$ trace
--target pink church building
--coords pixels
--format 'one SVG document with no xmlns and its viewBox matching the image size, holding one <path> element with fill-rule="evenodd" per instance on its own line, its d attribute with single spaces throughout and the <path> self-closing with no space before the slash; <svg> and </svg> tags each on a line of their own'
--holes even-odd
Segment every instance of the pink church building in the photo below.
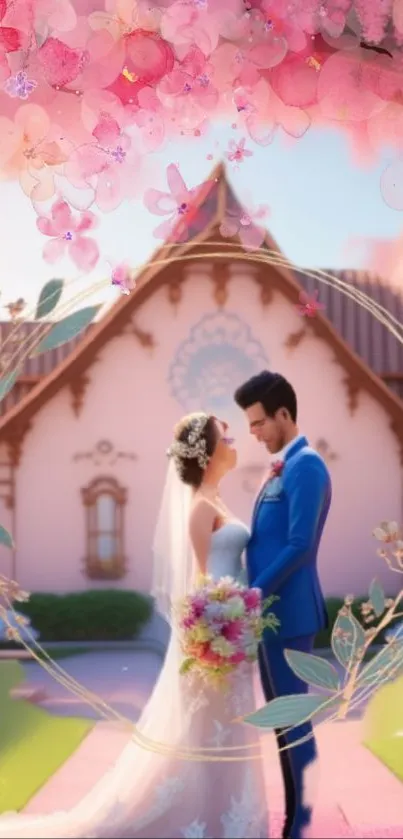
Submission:
<svg viewBox="0 0 403 839">
<path fill-rule="evenodd" d="M 13 578 L 28 591 L 64 592 L 115 586 L 146 591 L 150 589 L 153 535 L 167 464 L 165 454 L 175 422 L 185 413 L 199 408 L 228 419 L 239 450 L 237 469 L 226 479 L 225 496 L 234 513 L 246 521 L 250 519 L 254 496 L 267 464 L 267 455 L 249 435 L 245 419 L 233 403 L 232 394 L 239 383 L 264 367 L 281 372 L 293 383 L 299 396 L 299 427 L 328 462 L 333 482 L 333 502 L 320 553 L 320 572 L 326 595 L 365 594 L 374 575 L 391 594 L 398 584 L 378 555 L 372 531 L 382 520 L 403 521 L 403 348 L 394 335 L 339 288 L 290 266 L 269 234 L 260 252 L 246 254 L 237 238 L 225 239 L 219 231 L 225 216 L 243 213 L 222 168 L 215 170 L 209 194 L 191 216 L 188 242 L 163 247 L 140 274 L 130 296 L 121 295 L 107 313 L 77 340 L 27 362 L 20 379 L 3 402 L 0 423 L 0 521 L 14 536 L 15 550 L 0 549 L 0 572 Z M 356 272 L 332 272 L 338 282 L 369 295 L 402 321 L 403 298 L 378 279 Z M 310 295 L 317 289 L 324 309 L 309 319 L 297 310 L 302 288 Z M 27 322 L 23 327 L 28 337 L 36 325 Z M 2 324 L 3 341 L 11 324 Z"/>
</svg>

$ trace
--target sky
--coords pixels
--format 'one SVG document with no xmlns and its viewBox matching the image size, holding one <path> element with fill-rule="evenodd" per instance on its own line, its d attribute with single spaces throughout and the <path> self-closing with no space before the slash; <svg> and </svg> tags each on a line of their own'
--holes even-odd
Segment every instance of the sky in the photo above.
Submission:
<svg viewBox="0 0 403 839">
<path fill-rule="evenodd" d="M 343 132 L 310 129 L 302 139 L 291 141 L 279 135 L 269 147 L 261 148 L 247 139 L 246 146 L 254 153 L 237 167 L 228 163 L 229 178 L 238 196 L 256 205 L 268 205 L 270 213 L 266 224 L 286 256 L 298 266 L 333 269 L 369 267 L 364 248 L 350 244 L 356 240 L 378 238 L 395 239 L 403 229 L 403 215 L 384 204 L 380 190 L 381 173 L 392 159 L 385 151 L 371 167 L 357 166 Z M 29 201 L 17 183 L 2 182 L 0 187 L 1 231 L 0 264 L 0 306 L 22 296 L 32 308 L 44 283 L 52 277 L 65 278 L 64 300 L 71 300 L 77 294 L 86 294 L 86 302 L 112 302 L 119 292 L 109 286 L 110 265 L 127 261 L 135 270 L 143 265 L 161 243 L 152 234 L 161 219 L 148 213 L 141 201 L 126 202 L 111 214 L 99 214 L 100 222 L 95 234 L 101 249 L 101 259 L 92 274 L 81 274 L 67 258 L 50 267 L 41 257 L 45 238 L 36 229 L 36 215 Z M 150 161 L 150 185 L 164 190 L 166 166 L 172 162 L 177 163 L 188 187 L 195 186 L 207 178 L 213 166 L 223 158 L 231 138 L 239 140 L 242 135 L 228 127 L 217 126 L 212 135 L 170 144 Z M 3 307 L 1 319 L 7 315 Z"/>
</svg>

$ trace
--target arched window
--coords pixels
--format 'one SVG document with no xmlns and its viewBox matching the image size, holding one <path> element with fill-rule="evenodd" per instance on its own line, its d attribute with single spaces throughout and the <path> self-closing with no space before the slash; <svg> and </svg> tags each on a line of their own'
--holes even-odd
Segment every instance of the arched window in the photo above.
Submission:
<svg viewBox="0 0 403 839">
<path fill-rule="evenodd" d="M 86 511 L 87 550 L 85 560 L 85 572 L 91 579 L 118 579 L 124 575 L 126 570 L 126 563 L 124 555 L 124 508 L 127 498 L 127 492 L 114 478 L 100 477 L 92 481 L 87 488 L 82 489 L 82 496 Z"/>
</svg>

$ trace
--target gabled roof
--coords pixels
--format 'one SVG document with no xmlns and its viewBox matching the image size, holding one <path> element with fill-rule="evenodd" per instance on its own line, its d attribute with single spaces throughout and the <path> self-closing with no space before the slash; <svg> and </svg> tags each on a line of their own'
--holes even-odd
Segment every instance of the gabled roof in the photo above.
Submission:
<svg viewBox="0 0 403 839">
<path fill-rule="evenodd" d="M 202 258 L 211 259 L 211 242 L 214 241 L 214 259 L 226 263 L 230 251 L 242 253 L 242 247 L 238 241 L 221 239 L 219 228 L 227 209 L 234 210 L 234 204 L 241 208 L 227 180 L 224 167 L 220 164 L 210 176 L 210 186 L 200 205 L 193 208 L 189 229 L 189 240 L 181 245 L 167 244 L 158 249 L 151 260 L 138 274 L 135 288 L 129 296 L 122 295 L 98 323 L 94 324 L 66 357 L 23 397 L 20 402 L 9 410 L 0 422 L 0 440 L 13 437 L 19 427 L 23 431 L 43 405 L 67 384 L 73 384 L 95 360 L 101 348 L 112 338 L 118 334 L 145 300 L 149 298 L 158 287 L 174 279 L 177 272 L 175 260 L 181 257 L 189 261 Z M 305 327 L 332 346 L 336 359 L 347 371 L 347 383 L 352 403 L 360 390 L 366 390 L 382 405 L 390 417 L 392 427 L 399 439 L 403 459 L 403 403 L 380 379 L 347 343 L 331 323 L 325 313 L 319 312 Z M 262 268 L 258 282 L 267 290 L 278 289 L 294 304 L 298 303 L 301 285 L 297 278 L 300 272 L 292 269 L 285 264 L 270 266 L 261 262 Z M 280 249 L 271 235 L 267 233 L 264 244 L 265 250 L 282 256 Z"/>
</svg>

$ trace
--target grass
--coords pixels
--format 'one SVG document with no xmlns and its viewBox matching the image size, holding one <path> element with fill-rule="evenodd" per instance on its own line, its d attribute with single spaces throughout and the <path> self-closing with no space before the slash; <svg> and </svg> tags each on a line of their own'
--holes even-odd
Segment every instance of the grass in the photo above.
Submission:
<svg viewBox="0 0 403 839">
<path fill-rule="evenodd" d="M 364 719 L 365 734 L 364 739 L 364 745 L 395 774 L 398 779 L 403 782 L 403 677 L 400 678 L 380 688 L 369 703 Z"/>
<path fill-rule="evenodd" d="M 63 718 L 55 716 L 23 700 L 18 700 L 10 698 L 10 691 L 24 681 L 24 671 L 18 661 L 0 661 L 0 813 L 11 810 L 16 811 L 23 809 L 31 798 L 74 752 L 93 726 L 93 721 L 76 718 Z"/>
<path fill-rule="evenodd" d="M 90 653 L 124 651 L 128 649 L 126 646 L 121 646 L 117 643 L 112 647 L 103 646 L 101 641 L 97 647 L 86 647 L 85 645 L 63 644 L 59 646 L 55 645 L 46 649 L 47 656 L 33 646 L 32 648 L 36 655 L 42 660 L 46 660 L 48 656 L 57 661 L 75 656 L 84 655 Z M 20 651 L 25 649 L 22 645 L 14 644 L 0 644 L 0 660 L 2 650 L 11 650 Z M 32 656 L 32 659 L 24 659 L 24 663 L 28 663 L 35 660 Z"/>
</svg>

